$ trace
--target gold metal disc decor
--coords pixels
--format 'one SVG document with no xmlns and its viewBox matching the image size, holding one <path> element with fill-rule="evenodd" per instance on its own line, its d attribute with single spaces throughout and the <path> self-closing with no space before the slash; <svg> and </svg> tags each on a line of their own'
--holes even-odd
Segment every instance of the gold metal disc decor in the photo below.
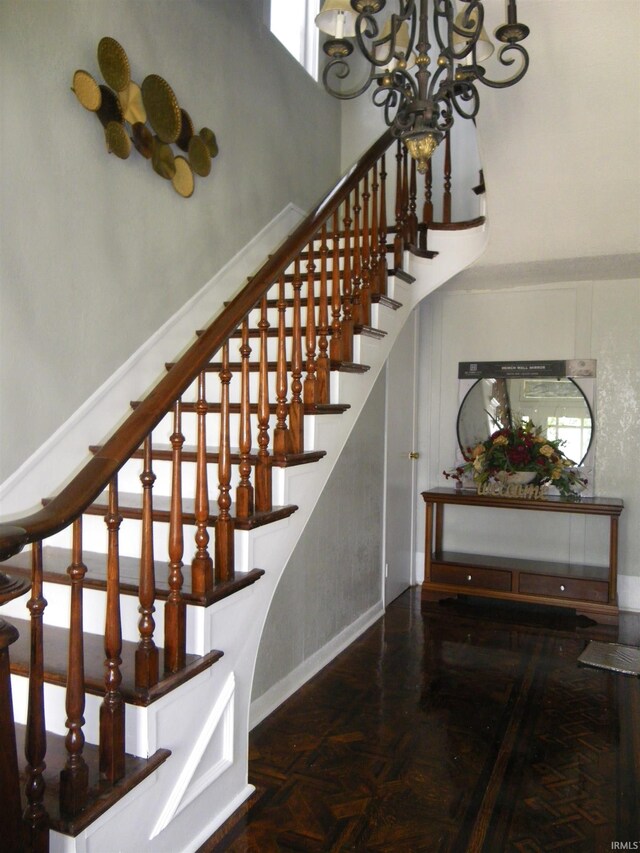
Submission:
<svg viewBox="0 0 640 853">
<path fill-rule="evenodd" d="M 105 128 L 105 137 L 108 151 L 114 154 L 121 159 L 127 159 L 131 151 L 131 141 L 124 127 L 124 125 L 116 121 L 110 121 Z"/>
<path fill-rule="evenodd" d="M 129 157 L 132 147 L 145 159 L 149 160 L 155 173 L 171 183 L 177 194 L 187 199 L 194 193 L 195 174 L 205 178 L 211 171 L 211 162 L 219 152 L 214 132 L 204 126 L 197 134 L 190 116 L 179 104 L 173 89 L 163 78 L 156 74 L 146 75 L 140 87 L 132 80 L 130 62 L 124 49 L 114 38 L 107 36 L 100 40 L 97 51 L 98 65 L 105 81 L 104 85 L 97 82 L 89 72 L 79 69 L 74 72 L 72 90 L 80 103 L 86 110 L 94 112 L 103 126 L 107 150 L 122 160 Z M 176 156 L 172 144 L 177 145 L 188 157 Z"/>
<path fill-rule="evenodd" d="M 154 171 L 162 177 L 168 180 L 172 180 L 176 173 L 175 156 L 169 144 L 163 142 L 156 136 L 153 141 L 153 147 L 151 160 Z"/>
<path fill-rule="evenodd" d="M 98 84 L 92 76 L 87 72 L 83 70 L 78 70 L 74 73 L 72 90 L 83 107 L 90 111 L 96 111 L 100 108 L 102 100 L 101 92 Z"/>
<path fill-rule="evenodd" d="M 123 113 L 125 120 L 132 125 L 136 123 L 145 123 L 147 119 L 146 111 L 142 99 L 141 88 L 131 80 L 125 89 L 118 92 L 118 97 Z"/>
<path fill-rule="evenodd" d="M 193 135 L 189 142 L 188 151 L 189 162 L 194 172 L 200 176 L 205 177 L 210 173 L 211 167 L 211 157 L 205 141 L 198 135 Z"/>
<path fill-rule="evenodd" d="M 104 37 L 99 41 L 97 53 L 99 66 L 105 81 L 115 92 L 120 92 L 127 88 L 130 80 L 130 67 L 128 58 L 122 46 L 114 39 L 110 37 Z"/>
<path fill-rule="evenodd" d="M 193 193 L 194 189 L 194 177 L 193 172 L 189 163 L 182 155 L 175 158 L 175 173 L 172 179 L 172 183 L 174 188 L 178 194 L 186 198 L 190 197 Z"/>
<path fill-rule="evenodd" d="M 166 143 L 173 143 L 179 138 L 181 126 L 181 113 L 176 97 L 168 83 L 156 74 L 147 76 L 144 80 L 141 87 L 143 103 L 146 109 L 149 122 L 159 138 Z"/>
<path fill-rule="evenodd" d="M 143 122 L 137 122 L 132 125 L 132 142 L 137 151 L 146 159 L 151 159 L 154 145 L 153 136 L 149 128 Z"/>
</svg>

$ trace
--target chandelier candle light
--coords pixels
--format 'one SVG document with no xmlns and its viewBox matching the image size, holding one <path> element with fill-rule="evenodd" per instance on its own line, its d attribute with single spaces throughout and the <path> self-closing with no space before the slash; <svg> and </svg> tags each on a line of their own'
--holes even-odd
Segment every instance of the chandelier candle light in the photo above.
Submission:
<svg viewBox="0 0 640 853">
<path fill-rule="evenodd" d="M 323 74 L 323 85 L 331 95 L 341 99 L 353 99 L 364 93 L 374 82 L 373 102 L 384 109 L 385 121 L 396 137 L 402 139 L 421 172 L 426 170 L 428 160 L 453 123 L 455 114 L 471 120 L 478 114 L 480 103 L 476 83 L 480 82 L 492 88 L 507 88 L 522 79 L 529 66 L 529 55 L 520 43 L 529 33 L 528 27 L 518 22 L 516 0 L 507 0 L 507 22 L 496 29 L 495 38 L 502 44 L 497 55 L 498 62 L 507 68 L 517 62 L 515 73 L 503 80 L 489 80 L 481 63 L 492 55 L 494 48 L 485 30 L 483 0 L 458 0 L 458 12 L 454 0 L 418 0 L 405 0 L 347 0 L 326 0 L 315 20 L 320 30 L 330 36 L 322 46 L 328 58 Z M 356 89 L 346 90 L 341 85 L 352 71 L 348 59 L 354 51 L 354 43 L 369 67 L 366 79 Z M 430 71 L 434 53 L 436 70 Z M 435 41 L 435 49 L 429 40 L 431 32 Z M 391 14 L 382 11 L 391 5 Z"/>
</svg>

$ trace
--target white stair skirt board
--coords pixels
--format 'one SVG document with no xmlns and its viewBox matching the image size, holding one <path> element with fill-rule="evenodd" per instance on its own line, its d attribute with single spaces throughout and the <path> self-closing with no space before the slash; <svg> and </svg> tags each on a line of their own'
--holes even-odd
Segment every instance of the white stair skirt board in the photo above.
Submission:
<svg viewBox="0 0 640 853">
<path fill-rule="evenodd" d="M 150 836 L 151 841 L 168 825 L 170 821 L 221 775 L 234 761 L 233 740 L 235 679 L 231 673 L 210 712 L 178 779 L 172 792 L 166 803 Z M 196 774 L 207 752 L 213 752 L 216 760 L 203 772 Z"/>
<path fill-rule="evenodd" d="M 103 436 L 110 434 L 116 426 L 130 414 L 130 401 L 143 398 L 147 392 L 164 374 L 164 365 L 177 357 L 193 339 L 197 329 L 205 327 L 245 285 L 247 278 L 260 267 L 269 253 L 285 239 L 304 217 L 303 212 L 290 203 L 275 217 L 172 317 L 153 335 L 34 453 L 6 480 L 0 484 L 0 516 L 6 521 L 23 516 L 38 505 L 43 497 L 56 494 L 90 458 L 88 447 L 100 442 Z"/>
</svg>

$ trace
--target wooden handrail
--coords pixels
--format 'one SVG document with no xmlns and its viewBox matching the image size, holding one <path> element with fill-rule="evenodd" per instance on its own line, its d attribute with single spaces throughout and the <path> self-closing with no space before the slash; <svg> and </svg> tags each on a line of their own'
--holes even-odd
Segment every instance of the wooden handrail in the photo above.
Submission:
<svg viewBox="0 0 640 853">
<path fill-rule="evenodd" d="M 352 188 L 366 173 L 393 141 L 391 131 L 386 131 L 313 209 L 249 281 L 245 287 L 199 337 L 95 455 L 62 490 L 41 509 L 30 515 L 7 524 L 0 524 L 0 562 L 18 553 L 27 544 L 47 538 L 64 529 L 80 516 L 106 487 L 114 476 L 202 371 L 211 359 L 278 277 L 314 237 L 328 218 L 348 196 Z"/>
</svg>

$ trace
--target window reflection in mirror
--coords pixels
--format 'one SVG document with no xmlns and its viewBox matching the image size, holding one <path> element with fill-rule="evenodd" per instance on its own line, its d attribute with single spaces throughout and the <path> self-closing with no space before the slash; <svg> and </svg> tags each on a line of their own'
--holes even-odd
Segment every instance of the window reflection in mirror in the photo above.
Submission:
<svg viewBox="0 0 640 853">
<path fill-rule="evenodd" d="M 506 426 L 511 426 L 519 420 L 530 420 L 537 426 L 541 426 L 550 440 L 560 439 L 565 442 L 562 446 L 564 453 L 578 464 L 582 463 L 588 452 L 593 434 L 593 417 L 587 398 L 575 381 L 569 378 L 485 378 L 477 380 L 465 397 L 459 410 L 457 427 L 458 441 L 462 451 L 486 439 L 496 430 Z"/>
</svg>

